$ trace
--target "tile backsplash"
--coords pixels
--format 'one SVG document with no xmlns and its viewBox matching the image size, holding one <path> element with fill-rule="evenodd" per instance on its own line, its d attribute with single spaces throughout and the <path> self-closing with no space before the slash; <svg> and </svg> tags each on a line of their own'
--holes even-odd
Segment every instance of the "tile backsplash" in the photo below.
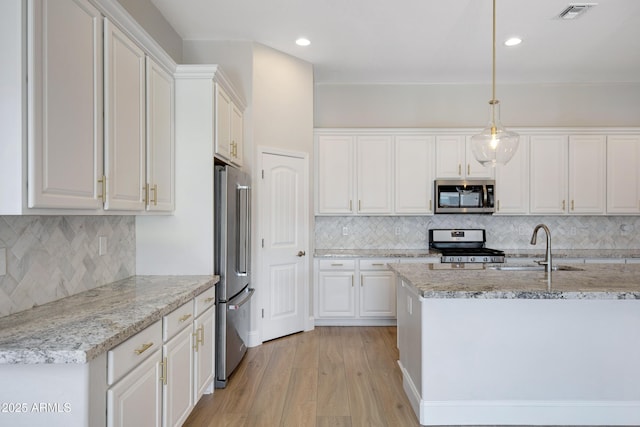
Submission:
<svg viewBox="0 0 640 427">
<path fill-rule="evenodd" d="M 0 276 L 0 317 L 14 313 L 128 277 L 135 274 L 135 216 L 0 216 L 0 249 L 6 249 L 6 273 Z M 104 255 L 99 255 L 99 239 L 102 235 L 106 243 Z"/>
<path fill-rule="evenodd" d="M 531 249 L 530 242 L 533 229 L 538 223 L 544 223 L 550 228 L 552 236 L 552 245 L 554 249 L 640 249 L 640 216 L 503 216 L 481 215 L 437 215 L 416 217 L 371 216 L 329 217 L 315 216 L 315 249 L 425 249 L 428 245 L 428 230 L 432 228 L 485 228 L 487 237 L 487 246 L 504 250 L 515 249 Z"/>
</svg>

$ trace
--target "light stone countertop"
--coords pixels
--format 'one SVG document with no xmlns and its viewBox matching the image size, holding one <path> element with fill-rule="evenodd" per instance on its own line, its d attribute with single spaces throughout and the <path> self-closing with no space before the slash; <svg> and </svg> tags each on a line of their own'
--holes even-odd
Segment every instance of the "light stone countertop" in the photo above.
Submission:
<svg viewBox="0 0 640 427">
<path fill-rule="evenodd" d="M 424 298 L 518 299 L 627 299 L 640 300 L 640 264 L 582 264 L 578 266 L 582 271 L 553 271 L 550 278 L 544 271 L 501 271 L 490 269 L 490 265 L 478 264 L 465 264 L 465 268 L 455 268 L 456 264 L 396 264 L 389 264 L 390 269 L 394 271 L 411 286 Z"/>
<path fill-rule="evenodd" d="M 27 310 L 0 318 L 0 364 L 81 364 L 86 363 L 144 329 L 183 304 L 216 284 L 219 280 L 219 276 L 135 276 Z"/>
<path fill-rule="evenodd" d="M 316 249 L 314 253 L 314 257 L 319 258 L 409 258 L 432 257 L 440 257 L 440 252 L 426 248 L 422 249 Z M 566 249 L 553 249 L 553 257 L 558 259 L 567 258 L 610 258 L 614 259 L 627 258 L 640 258 L 640 249 L 574 249 L 570 250 Z M 544 258 L 545 254 L 545 249 L 543 244 L 537 249 L 504 249 L 506 258 Z M 488 244 L 487 247 L 494 247 Z"/>
</svg>

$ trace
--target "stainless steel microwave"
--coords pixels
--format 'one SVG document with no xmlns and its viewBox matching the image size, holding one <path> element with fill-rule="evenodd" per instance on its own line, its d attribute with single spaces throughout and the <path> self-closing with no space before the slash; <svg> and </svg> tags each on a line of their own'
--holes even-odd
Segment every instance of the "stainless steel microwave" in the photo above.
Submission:
<svg viewBox="0 0 640 427">
<path fill-rule="evenodd" d="M 468 180 L 446 179 L 444 180 L 436 180 L 434 190 L 436 203 L 435 206 L 435 213 L 491 213 L 495 212 L 495 180 Z"/>
</svg>

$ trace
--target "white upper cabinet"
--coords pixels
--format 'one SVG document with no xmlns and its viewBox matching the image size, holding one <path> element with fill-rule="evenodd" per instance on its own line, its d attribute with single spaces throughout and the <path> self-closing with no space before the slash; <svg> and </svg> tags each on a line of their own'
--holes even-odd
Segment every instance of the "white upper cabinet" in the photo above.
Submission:
<svg viewBox="0 0 640 427">
<path fill-rule="evenodd" d="M 381 135 L 320 135 L 317 139 L 317 163 L 316 198 L 317 214 L 391 214 L 393 210 L 393 141 L 391 136 Z"/>
<path fill-rule="evenodd" d="M 464 178 L 465 174 L 465 136 L 436 136 L 436 178 Z"/>
<path fill-rule="evenodd" d="M 173 87 L 171 71 L 176 65 L 125 13 L 119 5 L 103 2 L 96 3 L 99 9 L 89 0 L 5 0 L 0 3 L 0 49 L 4 63 L 0 70 L 0 83 L 3 87 L 0 126 L 3 132 L 2 153 L 0 157 L 0 215 L 39 214 L 72 215 L 101 215 L 107 209 L 125 214 L 144 213 L 146 199 L 153 203 L 149 210 L 173 210 L 173 135 Z M 145 75 L 146 54 L 140 46 L 145 46 L 168 71 L 161 78 L 155 63 L 150 62 L 150 75 Z M 135 42 L 115 25 L 122 22 Z M 149 191 L 145 170 L 149 164 Z M 115 17 L 114 20 L 105 18 L 104 14 Z M 152 198 L 145 198 L 148 191 Z"/>
<path fill-rule="evenodd" d="M 393 159 L 392 138 L 388 136 L 358 136 L 356 149 L 357 167 L 357 214 L 392 214 L 392 189 Z"/>
<path fill-rule="evenodd" d="M 607 192 L 606 211 L 610 214 L 636 214 L 640 213 L 640 135 L 617 135 L 607 137 Z"/>
<path fill-rule="evenodd" d="M 240 104 L 233 99 L 228 90 L 223 87 L 220 83 L 215 83 L 215 132 L 214 151 L 216 156 L 226 161 L 234 164 L 241 167 L 243 163 L 243 110 Z"/>
<path fill-rule="evenodd" d="M 436 178 L 464 179 L 467 178 L 493 178 L 494 174 L 493 168 L 483 166 L 476 161 L 471 150 L 470 137 L 459 135 L 442 135 L 436 137 Z"/>
<path fill-rule="evenodd" d="M 396 214 L 433 214 L 433 194 L 435 175 L 435 137 L 426 135 L 422 136 L 408 136 L 395 136 L 395 154 L 394 193 L 395 197 L 394 210 Z"/>
<path fill-rule="evenodd" d="M 214 145 L 216 154 L 226 159 L 231 158 L 231 146 L 230 142 L 231 132 L 231 99 L 225 90 L 219 85 L 219 84 L 215 84 L 215 125 L 214 123 L 215 138 Z"/>
<path fill-rule="evenodd" d="M 120 30 L 105 18 L 105 80 L 105 167 L 106 187 L 105 210 L 145 210 L 146 173 L 145 168 L 145 145 L 146 141 L 145 130 L 145 53 Z"/>
<path fill-rule="evenodd" d="M 529 207 L 529 142 L 527 136 L 520 136 L 519 147 L 511 160 L 505 165 L 498 165 L 495 168 L 496 184 L 496 215 L 523 215 L 528 213 Z"/>
<path fill-rule="evenodd" d="M 318 137 L 316 148 L 316 169 L 317 173 L 316 186 L 316 206 L 318 214 L 350 214 L 354 213 L 353 199 L 354 191 L 354 137 L 341 135 L 322 135 Z"/>
<path fill-rule="evenodd" d="M 605 190 L 606 176 L 605 172 L 606 158 L 606 137 L 598 135 L 571 135 L 569 139 L 569 180 L 568 184 L 569 196 L 568 214 L 603 214 L 605 210 Z"/>
<path fill-rule="evenodd" d="M 231 162 L 236 165 L 241 167 L 243 163 L 243 145 L 244 141 L 243 124 L 243 112 L 234 102 L 231 105 L 230 130 L 230 134 Z"/>
<path fill-rule="evenodd" d="M 147 112 L 146 174 L 147 172 L 146 205 L 148 211 L 172 211 L 175 207 L 175 191 L 173 178 L 175 173 L 174 120 L 174 78 L 148 56 L 146 62 L 146 82 Z"/>
<path fill-rule="evenodd" d="M 102 175 L 103 160 L 102 117 L 102 19 L 99 12 L 86 0 L 65 0 L 51 1 L 35 0 L 28 3 L 28 82 L 27 89 L 28 121 L 28 208 L 55 208 L 100 209 L 103 203 L 98 197 L 101 187 L 98 182 Z M 18 43 L 18 38 L 1 43 Z"/>
<path fill-rule="evenodd" d="M 567 212 L 567 189 L 568 167 L 567 159 L 568 153 L 568 137 L 561 135 L 537 135 L 530 138 L 530 212 L 537 214 L 563 214 Z"/>
</svg>

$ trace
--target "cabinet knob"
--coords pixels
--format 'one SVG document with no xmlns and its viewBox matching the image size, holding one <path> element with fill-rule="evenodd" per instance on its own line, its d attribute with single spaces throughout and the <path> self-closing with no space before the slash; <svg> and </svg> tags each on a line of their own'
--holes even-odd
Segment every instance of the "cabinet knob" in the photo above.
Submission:
<svg viewBox="0 0 640 427">
<path fill-rule="evenodd" d="M 306 252 L 301 250 L 301 252 L 300 250 L 297 254 L 297 257 L 302 257 L 306 255 Z"/>
</svg>

